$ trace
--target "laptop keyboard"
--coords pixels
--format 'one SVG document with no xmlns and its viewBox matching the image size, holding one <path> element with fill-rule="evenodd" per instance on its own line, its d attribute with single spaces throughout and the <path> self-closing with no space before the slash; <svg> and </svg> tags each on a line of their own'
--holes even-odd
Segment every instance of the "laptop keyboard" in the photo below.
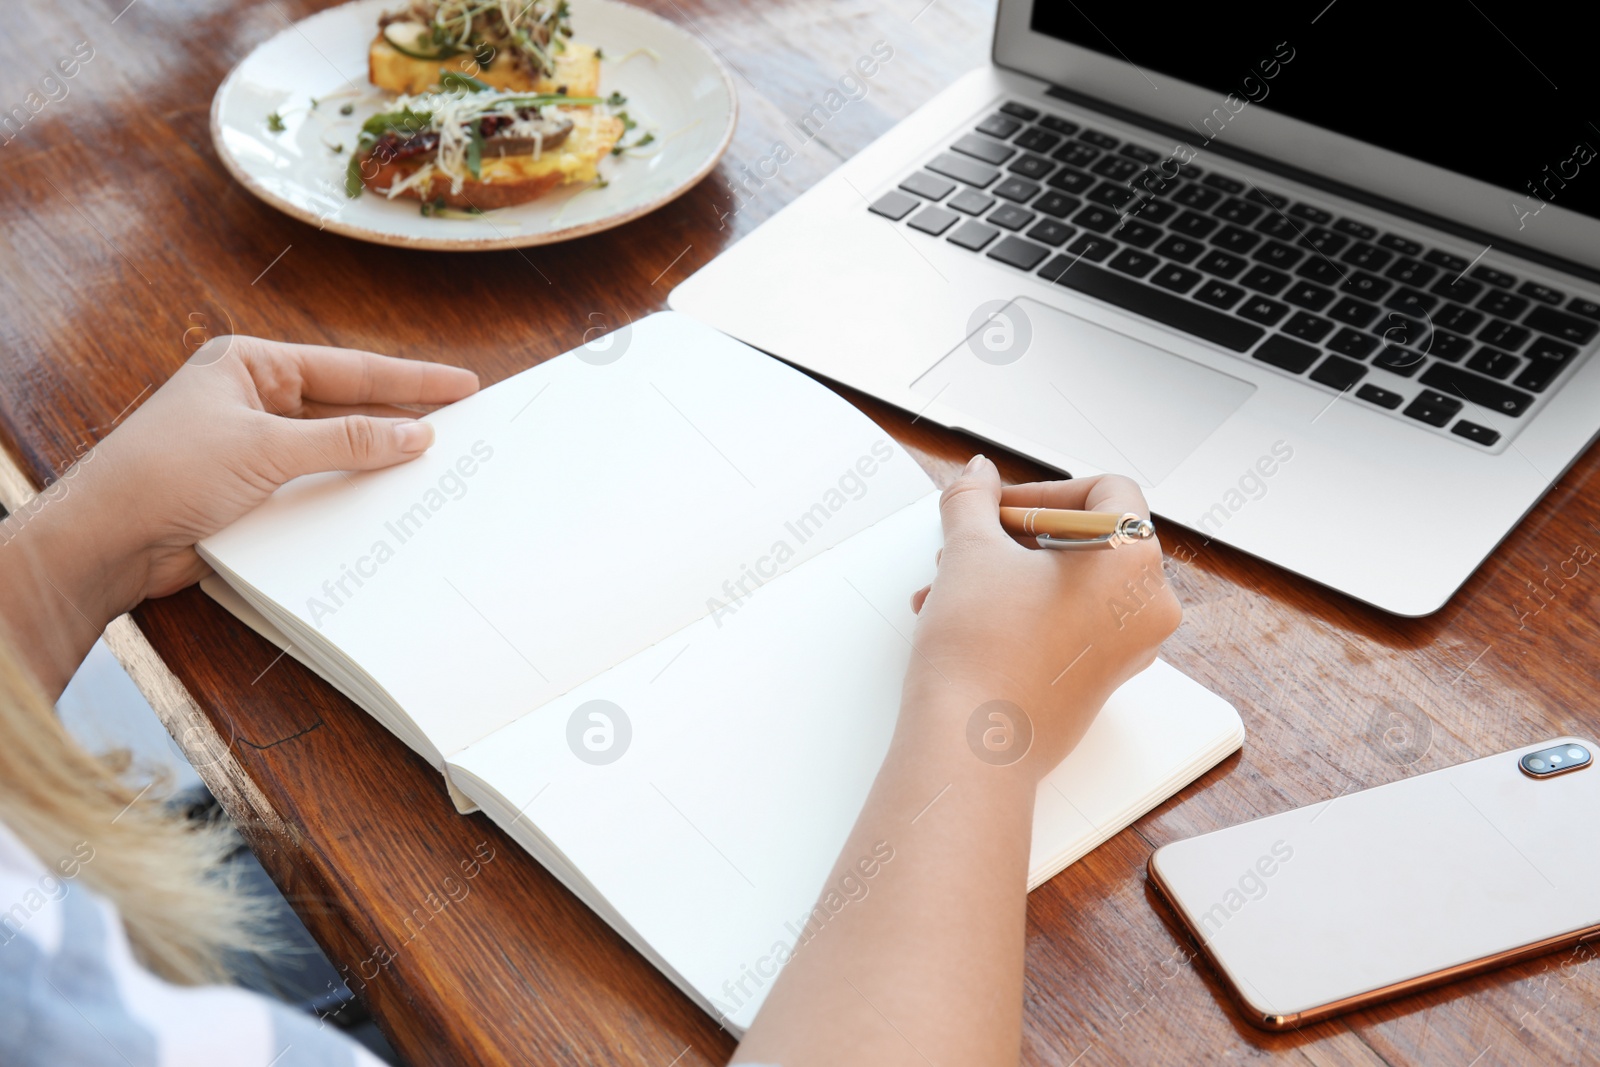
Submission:
<svg viewBox="0 0 1600 1067">
<path fill-rule="evenodd" d="M 1522 417 L 1600 331 L 1600 304 L 1333 213 L 1260 188 L 1248 180 L 1187 164 L 1168 177 L 1176 163 L 1159 152 L 1017 102 L 1008 102 L 869 206 L 877 215 L 1207 341 L 1295 376 L 1487 448 L 1499 443 L 1501 431 L 1470 420 L 1473 404 L 1513 419 Z"/>
</svg>

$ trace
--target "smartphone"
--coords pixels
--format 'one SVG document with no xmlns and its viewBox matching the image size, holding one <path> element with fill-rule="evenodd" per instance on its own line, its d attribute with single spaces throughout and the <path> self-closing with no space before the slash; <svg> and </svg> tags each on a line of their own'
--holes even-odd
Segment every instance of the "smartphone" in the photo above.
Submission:
<svg viewBox="0 0 1600 1067">
<path fill-rule="evenodd" d="M 1600 936 L 1600 770 L 1594 769 L 1596 746 L 1586 739 L 1561 738 L 1361 791 L 1161 847 L 1149 859 L 1148 877 L 1204 953 L 1249 1021 L 1262 1029 L 1284 1030 Z"/>
</svg>

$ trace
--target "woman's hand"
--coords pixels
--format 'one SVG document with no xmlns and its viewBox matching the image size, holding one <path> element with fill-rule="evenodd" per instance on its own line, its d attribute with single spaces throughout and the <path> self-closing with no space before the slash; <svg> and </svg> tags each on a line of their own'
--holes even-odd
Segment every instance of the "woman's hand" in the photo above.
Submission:
<svg viewBox="0 0 1600 1067">
<path fill-rule="evenodd" d="M 478 390 L 477 375 L 463 369 L 330 347 L 288 344 L 247 337 L 223 337 L 208 342 L 137 411 L 36 500 L 5 523 L 0 578 L 13 603 L 0 610 L 19 644 L 22 630 L 35 630 L 26 643 L 50 639 L 48 618 L 60 619 L 49 654 L 29 656 L 46 687 L 63 684 L 99 629 L 144 599 L 173 593 L 209 573 L 193 546 L 258 505 L 282 484 L 300 475 L 324 471 L 377 469 L 412 459 L 432 443 L 433 428 L 397 405 L 440 405 L 458 400 Z M 29 618 L 27 589 L 53 611 Z"/>
<path fill-rule="evenodd" d="M 1028 548 L 1001 529 L 999 506 L 1044 507 L 1148 515 L 1148 507 L 1136 483 L 1118 475 L 1002 488 L 996 467 L 982 456 L 975 457 L 940 501 L 946 540 L 934 582 L 912 598 L 919 616 L 901 729 L 968 727 L 965 721 L 949 724 L 927 721 L 941 716 L 918 709 L 962 709 L 972 713 L 992 703 L 976 736 L 988 736 L 998 745 L 1027 744 L 1025 765 L 1038 777 L 1054 768 L 1080 740 L 1103 703 L 1122 683 L 1149 665 L 1181 619 L 1181 608 L 1164 580 L 1158 540 L 1124 542 L 1115 548 L 1077 552 Z M 1021 709 L 1026 721 L 1016 723 L 1008 705 Z"/>
</svg>

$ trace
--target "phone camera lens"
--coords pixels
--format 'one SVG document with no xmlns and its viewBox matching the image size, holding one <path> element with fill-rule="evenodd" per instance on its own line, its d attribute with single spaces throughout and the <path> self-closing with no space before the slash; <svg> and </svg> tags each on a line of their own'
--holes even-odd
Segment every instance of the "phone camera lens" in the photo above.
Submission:
<svg viewBox="0 0 1600 1067">
<path fill-rule="evenodd" d="M 1566 752 L 1567 757 L 1575 761 L 1584 761 L 1587 757 L 1587 752 L 1581 748 L 1577 747 L 1571 747 Z"/>
<path fill-rule="evenodd" d="M 1537 772 L 1541 772 L 1547 769 L 1547 764 L 1543 759 L 1536 757 L 1530 757 L 1528 761 L 1529 768 Z"/>
</svg>

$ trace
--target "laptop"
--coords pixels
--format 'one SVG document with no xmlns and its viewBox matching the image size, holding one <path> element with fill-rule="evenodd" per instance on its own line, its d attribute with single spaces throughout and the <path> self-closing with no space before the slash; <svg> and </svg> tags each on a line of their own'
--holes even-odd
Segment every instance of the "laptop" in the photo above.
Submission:
<svg viewBox="0 0 1600 1067">
<path fill-rule="evenodd" d="M 1158 515 L 1394 614 L 1422 617 L 1439 609 L 1595 438 L 1600 426 L 1600 189 L 1600 131 L 1584 115 L 1597 83 L 1585 41 L 1561 20 L 1512 19 L 1507 4 L 1401 5 L 1342 0 L 1290 14 L 1278 4 L 1243 2 L 1220 14 L 1208 8 L 999 0 L 991 64 L 967 74 L 675 289 L 670 305 L 795 365 L 1078 477 L 1111 470 L 1137 479 Z M 787 131 L 812 136 L 824 113 L 794 118 Z"/>
</svg>

